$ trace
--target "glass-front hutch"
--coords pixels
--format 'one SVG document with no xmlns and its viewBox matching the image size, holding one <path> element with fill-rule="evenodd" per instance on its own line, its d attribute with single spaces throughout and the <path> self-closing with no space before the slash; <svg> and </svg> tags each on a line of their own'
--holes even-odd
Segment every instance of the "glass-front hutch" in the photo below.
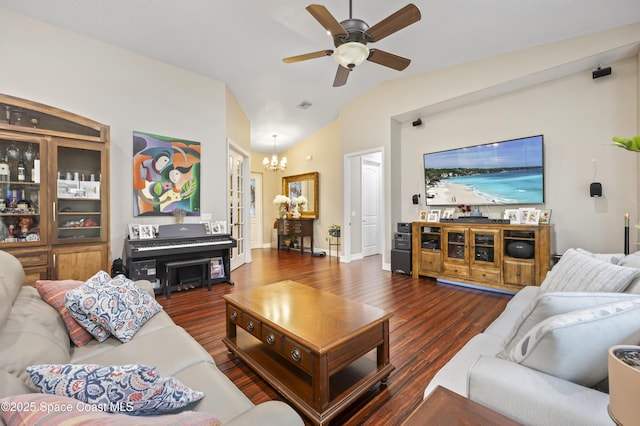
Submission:
<svg viewBox="0 0 640 426">
<path fill-rule="evenodd" d="M 32 284 L 39 279 L 85 279 L 101 269 L 108 270 L 109 259 L 108 174 L 109 127 L 56 108 L 0 94 L 0 248 L 13 254 L 22 262 L 26 275 L 25 284 Z"/>
</svg>

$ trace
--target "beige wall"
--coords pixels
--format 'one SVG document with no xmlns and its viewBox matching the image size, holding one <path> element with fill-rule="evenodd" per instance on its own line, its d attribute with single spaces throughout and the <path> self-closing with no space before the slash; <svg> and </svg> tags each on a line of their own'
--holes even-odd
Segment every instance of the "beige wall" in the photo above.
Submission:
<svg viewBox="0 0 640 426">
<path fill-rule="evenodd" d="M 396 159 L 404 152 L 423 153 L 432 143 L 441 148 L 449 143 L 444 141 L 406 141 L 407 133 L 402 128 L 419 114 L 446 114 L 435 118 L 454 116 L 461 120 L 449 120 L 448 127 L 438 128 L 438 136 L 446 135 L 451 144 L 465 145 L 469 142 L 488 142 L 505 137 L 517 137 L 535 133 L 548 133 L 550 128 L 562 129 L 548 139 L 550 164 L 547 170 L 547 207 L 554 210 L 552 221 L 563 219 L 556 228 L 556 243 L 560 250 L 583 243 L 594 249 L 620 251 L 622 247 L 622 209 L 632 209 L 633 220 L 638 220 L 637 167 L 621 153 L 608 153 L 599 166 L 598 178 L 605 181 L 605 206 L 595 206 L 575 179 L 570 186 L 564 186 L 564 173 L 585 172 L 579 168 L 591 169 L 591 155 L 601 155 L 600 143 L 604 145 L 617 133 L 632 134 L 638 129 L 637 83 L 638 77 L 637 65 L 625 62 L 622 76 L 614 75 L 610 80 L 592 81 L 590 73 L 596 57 L 607 52 L 631 51 L 636 57 L 640 40 L 640 23 L 633 25 L 500 56 L 486 60 L 456 66 L 385 83 L 368 92 L 342 109 L 340 134 L 343 155 L 379 147 L 384 151 L 385 233 L 383 253 L 384 262 L 389 263 L 391 237 L 395 223 L 416 217 L 408 194 L 415 193 L 417 183 L 410 173 L 417 173 L 420 167 L 415 156 L 410 165 Z M 485 117 L 484 121 L 477 120 L 466 110 L 479 102 L 490 102 L 493 111 L 504 113 L 523 108 L 522 101 L 535 102 L 540 108 L 536 123 L 525 123 L 520 116 L 520 125 L 510 124 L 499 116 Z M 544 97 L 535 99 L 507 95 L 543 84 L 555 85 L 546 91 L 531 90 L 529 94 Z M 588 158 L 588 165 L 572 163 L 576 154 L 585 146 L 592 148 L 591 152 L 579 154 Z M 599 108 L 607 109 L 605 123 L 596 113 Z M 574 220 L 562 218 L 580 218 L 586 212 L 590 220 Z M 584 237 L 594 233 L 596 226 L 600 235 L 593 239 Z M 583 75 L 584 85 L 577 83 L 579 71 Z M 590 173 L 582 178 L 587 184 L 591 177 Z M 581 93 L 587 85 L 590 89 L 587 93 Z M 620 181 L 620 172 L 628 177 Z M 619 159 L 623 164 L 609 164 Z M 608 172 L 618 167 L 623 171 Z"/>
<path fill-rule="evenodd" d="M 250 126 L 250 121 L 235 97 L 229 87 L 225 85 L 225 101 L 226 123 L 226 134 L 228 139 L 234 143 L 236 147 L 247 153 L 251 151 L 250 141 L 251 143 L 250 135 L 251 131 Z"/>
<path fill-rule="evenodd" d="M 243 146 L 248 146 L 247 127 L 236 107 L 231 108 L 231 114 L 242 122 L 237 128 L 234 119 L 227 119 L 226 108 L 233 103 L 224 83 L 120 49 L 0 8 L 0 50 L 3 54 L 0 88 L 1 92 L 64 109 L 110 125 L 111 141 L 110 189 L 111 193 L 111 230 L 112 258 L 121 257 L 123 243 L 128 223 L 171 223 L 171 217 L 133 217 L 132 176 L 132 134 L 134 130 L 202 142 L 202 173 L 201 208 L 203 213 L 210 213 L 214 219 L 226 218 L 228 204 L 220 201 L 226 199 L 226 159 L 227 135 L 228 128 Z M 200 218 L 194 217 L 187 220 L 197 222 Z"/>
<path fill-rule="evenodd" d="M 270 241 L 273 227 L 273 223 L 277 216 L 277 208 L 272 202 L 275 196 L 282 193 L 282 177 L 313 172 L 319 172 L 319 217 L 314 223 L 314 248 L 328 250 L 328 245 L 325 239 L 328 227 L 332 224 L 342 224 L 342 180 L 342 158 L 340 144 L 340 126 L 338 120 L 281 154 L 287 157 L 288 163 L 287 169 L 283 172 L 264 171 L 262 164 L 263 158 L 271 154 L 253 153 L 251 157 L 252 165 L 251 172 L 263 173 L 263 204 L 264 210 L 263 239 L 265 243 Z"/>
</svg>

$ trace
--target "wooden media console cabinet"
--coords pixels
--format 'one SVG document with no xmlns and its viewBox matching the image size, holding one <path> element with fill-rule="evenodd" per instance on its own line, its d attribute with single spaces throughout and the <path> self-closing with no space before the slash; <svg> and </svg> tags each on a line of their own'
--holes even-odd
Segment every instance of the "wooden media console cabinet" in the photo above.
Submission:
<svg viewBox="0 0 640 426">
<path fill-rule="evenodd" d="M 412 222 L 412 277 L 417 278 L 423 276 L 509 291 L 516 292 L 525 286 L 541 284 L 550 268 L 551 256 L 550 241 L 552 228 L 548 225 L 527 225 L 483 223 L 427 222 Z"/>
</svg>

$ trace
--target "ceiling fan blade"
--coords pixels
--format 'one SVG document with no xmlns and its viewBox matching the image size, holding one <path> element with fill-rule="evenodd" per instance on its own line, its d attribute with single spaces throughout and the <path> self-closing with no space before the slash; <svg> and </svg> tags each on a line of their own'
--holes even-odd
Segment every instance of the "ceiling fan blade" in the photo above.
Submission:
<svg viewBox="0 0 640 426">
<path fill-rule="evenodd" d="M 323 50 L 300 55 L 284 58 L 281 60 L 285 63 L 293 63 L 326 56 L 330 56 L 333 54 L 333 50 Z"/>
<path fill-rule="evenodd" d="M 335 77 L 333 85 L 333 87 L 339 87 L 345 85 L 349 76 L 351 69 L 338 65 L 338 68 Z"/>
<path fill-rule="evenodd" d="M 348 37 L 348 33 L 342 26 L 335 18 L 323 5 L 312 4 L 308 6 L 307 5 L 306 9 L 333 37 L 338 36 Z"/>
<path fill-rule="evenodd" d="M 367 38 L 372 42 L 376 42 L 418 21 L 421 19 L 421 13 L 417 6 L 413 4 L 408 4 L 383 20 L 369 28 L 366 32 Z"/>
<path fill-rule="evenodd" d="M 370 49 L 370 53 L 367 60 L 396 70 L 401 71 L 407 68 L 411 61 L 410 59 L 406 58 L 384 51 L 377 49 Z"/>
</svg>

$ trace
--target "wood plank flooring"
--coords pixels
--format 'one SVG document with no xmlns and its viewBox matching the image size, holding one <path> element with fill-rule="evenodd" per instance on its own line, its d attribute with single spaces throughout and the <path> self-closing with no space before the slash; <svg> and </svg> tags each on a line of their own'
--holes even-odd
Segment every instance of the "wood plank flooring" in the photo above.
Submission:
<svg viewBox="0 0 640 426">
<path fill-rule="evenodd" d="M 424 278 L 415 281 L 410 277 L 381 270 L 381 256 L 373 256 L 349 264 L 339 263 L 326 257 L 317 257 L 272 249 L 252 250 L 252 262 L 233 271 L 231 275 L 236 285 L 215 284 L 210 292 L 204 288 L 172 293 L 171 300 L 158 295 L 158 300 L 177 324 L 185 328 L 213 357 L 218 366 L 254 404 L 274 399 L 284 400 L 278 393 L 240 361 L 227 354 L 226 347 L 221 341 L 225 333 L 224 294 L 288 279 L 383 309 L 394 314 L 390 321 L 390 358 L 396 369 L 391 373 L 387 386 L 378 385 L 332 421 L 330 425 L 398 425 L 411 413 L 422 400 L 424 389 L 435 374 L 469 339 L 486 328 L 501 312 L 512 296 L 440 283 Z"/>
</svg>

